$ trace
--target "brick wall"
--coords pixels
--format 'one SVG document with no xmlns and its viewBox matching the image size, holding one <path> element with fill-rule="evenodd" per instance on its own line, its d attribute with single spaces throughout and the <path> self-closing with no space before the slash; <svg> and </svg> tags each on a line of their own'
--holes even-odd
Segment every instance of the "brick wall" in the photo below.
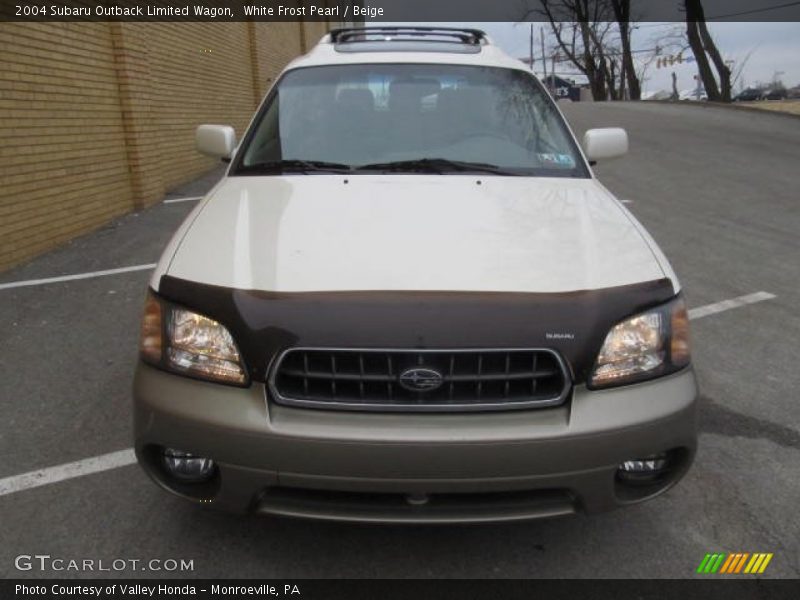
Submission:
<svg viewBox="0 0 800 600">
<path fill-rule="evenodd" d="M 287 62 L 317 42 L 328 27 L 325 23 L 0 23 L 0 263 L 1 271 L 102 225 L 118 215 L 160 202 L 167 190 L 193 178 L 215 164 L 194 151 L 194 128 L 201 123 L 231 123 L 240 136 L 272 80 Z"/>
</svg>

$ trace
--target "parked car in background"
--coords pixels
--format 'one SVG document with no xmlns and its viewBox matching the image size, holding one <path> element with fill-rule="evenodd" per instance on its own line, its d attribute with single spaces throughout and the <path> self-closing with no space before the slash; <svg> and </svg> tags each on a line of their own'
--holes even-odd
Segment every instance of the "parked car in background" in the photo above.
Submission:
<svg viewBox="0 0 800 600">
<path fill-rule="evenodd" d="M 788 95 L 786 89 L 782 87 L 777 87 L 766 91 L 764 95 L 764 99 L 769 100 L 783 100 L 787 99 Z"/>
<path fill-rule="evenodd" d="M 708 97 L 706 91 L 702 89 L 698 91 L 695 87 L 691 89 L 684 90 L 679 93 L 679 99 L 682 101 L 707 101 Z"/>
<path fill-rule="evenodd" d="M 756 88 L 747 88 L 735 96 L 733 99 L 735 102 L 742 101 L 755 101 L 762 100 L 764 96 L 764 92 L 760 89 Z"/>
</svg>

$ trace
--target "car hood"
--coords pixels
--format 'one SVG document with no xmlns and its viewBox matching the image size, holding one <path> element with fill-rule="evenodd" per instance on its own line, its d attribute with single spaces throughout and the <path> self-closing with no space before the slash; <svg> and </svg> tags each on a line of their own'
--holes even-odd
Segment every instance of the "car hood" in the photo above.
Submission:
<svg viewBox="0 0 800 600">
<path fill-rule="evenodd" d="M 599 289 L 665 278 L 658 250 L 629 213 L 594 179 L 578 179 L 448 175 L 300 175 L 225 178 L 192 214 L 178 233 L 156 273 L 228 288 L 282 292 L 385 290 L 449 291 L 556 292 Z"/>
</svg>

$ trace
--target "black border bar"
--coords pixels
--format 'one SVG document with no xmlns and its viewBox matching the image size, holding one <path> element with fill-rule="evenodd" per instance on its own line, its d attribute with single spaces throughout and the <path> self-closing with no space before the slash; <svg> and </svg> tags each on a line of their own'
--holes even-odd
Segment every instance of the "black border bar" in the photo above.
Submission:
<svg viewBox="0 0 800 600">
<path fill-rule="evenodd" d="M 528 600 L 539 598 L 550 600 L 618 600 L 622 598 L 635 598 L 645 600 L 659 600 L 700 598 L 708 600 L 796 599 L 800 590 L 800 584 L 797 580 L 755 579 L 724 580 L 720 578 L 699 580 L 536 579 L 296 579 L 233 580 L 209 579 L 60 579 L 29 580 L 9 579 L 0 581 L 0 596 L 5 600 L 28 598 L 43 598 L 63 600 L 146 598 L 158 600 L 191 598 L 195 600 L 212 600 L 235 598 L 273 598 L 307 600 L 355 600 L 362 598 L 373 600 L 413 600 L 417 598 L 441 600 Z M 157 590 L 153 595 L 124 593 L 121 586 L 146 586 Z M 214 593 L 215 587 L 249 589 L 253 592 Z M 18 586 L 36 587 L 45 593 L 21 593 Z M 102 590 L 99 596 L 92 588 Z"/>
<path fill-rule="evenodd" d="M 0 596 L 5 600 L 31 598 L 67 600 L 81 600 L 92 598 L 104 600 L 132 598 L 213 600 L 236 598 L 294 599 L 303 600 L 356 600 L 361 598 L 373 600 L 413 600 L 417 598 L 443 600 L 529 600 L 539 598 L 550 600 L 614 600 L 633 598 L 644 600 L 659 600 L 700 598 L 708 600 L 796 599 L 800 590 L 800 583 L 796 580 L 782 580 L 749 578 L 736 580 L 618 580 L 610 579 L 554 580 L 509 580 L 376 579 L 216 580 L 120 579 L 4 580 L 0 582 Z M 154 595 L 124 593 L 121 586 L 156 586 Z M 223 588 L 250 588 L 252 592 L 214 593 L 214 585 Z M 18 586 L 36 587 L 45 593 L 21 593 Z M 91 589 L 102 590 L 99 595 Z"/>
<path fill-rule="evenodd" d="M 327 21 L 331 23 L 432 22 L 510 22 L 526 21 L 539 22 L 546 20 L 541 0 L 0 0 L 0 21 L 34 22 L 143 21 L 196 21 L 219 22 L 244 21 Z M 710 21 L 740 22 L 755 21 L 800 21 L 800 0 L 702 0 L 706 17 Z M 682 0 L 632 0 L 632 22 L 680 22 L 686 20 Z M 559 3 L 567 0 L 548 0 L 555 19 L 571 20 L 568 11 L 560 10 Z"/>
</svg>

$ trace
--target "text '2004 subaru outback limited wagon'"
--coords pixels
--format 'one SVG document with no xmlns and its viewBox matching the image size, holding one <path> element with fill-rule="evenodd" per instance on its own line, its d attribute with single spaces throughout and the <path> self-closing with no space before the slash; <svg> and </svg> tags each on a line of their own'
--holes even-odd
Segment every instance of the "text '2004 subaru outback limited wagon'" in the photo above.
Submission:
<svg viewBox="0 0 800 600">
<path fill-rule="evenodd" d="M 689 356 L 687 315 L 677 279 L 658 247 L 638 222 L 593 176 L 589 163 L 625 154 L 629 142 L 623 129 L 588 130 L 581 151 L 552 99 L 534 76 L 475 29 L 383 28 L 336 30 L 282 72 L 238 145 L 231 127 L 205 124 L 196 131 L 199 151 L 232 161 L 226 174 L 191 213 L 168 246 L 152 278 L 146 304 L 135 388 L 135 446 L 140 464 L 160 486 L 192 501 L 237 511 L 354 521 L 457 522 L 524 519 L 606 510 L 657 496 L 683 476 L 694 457 L 696 384 Z"/>
</svg>

